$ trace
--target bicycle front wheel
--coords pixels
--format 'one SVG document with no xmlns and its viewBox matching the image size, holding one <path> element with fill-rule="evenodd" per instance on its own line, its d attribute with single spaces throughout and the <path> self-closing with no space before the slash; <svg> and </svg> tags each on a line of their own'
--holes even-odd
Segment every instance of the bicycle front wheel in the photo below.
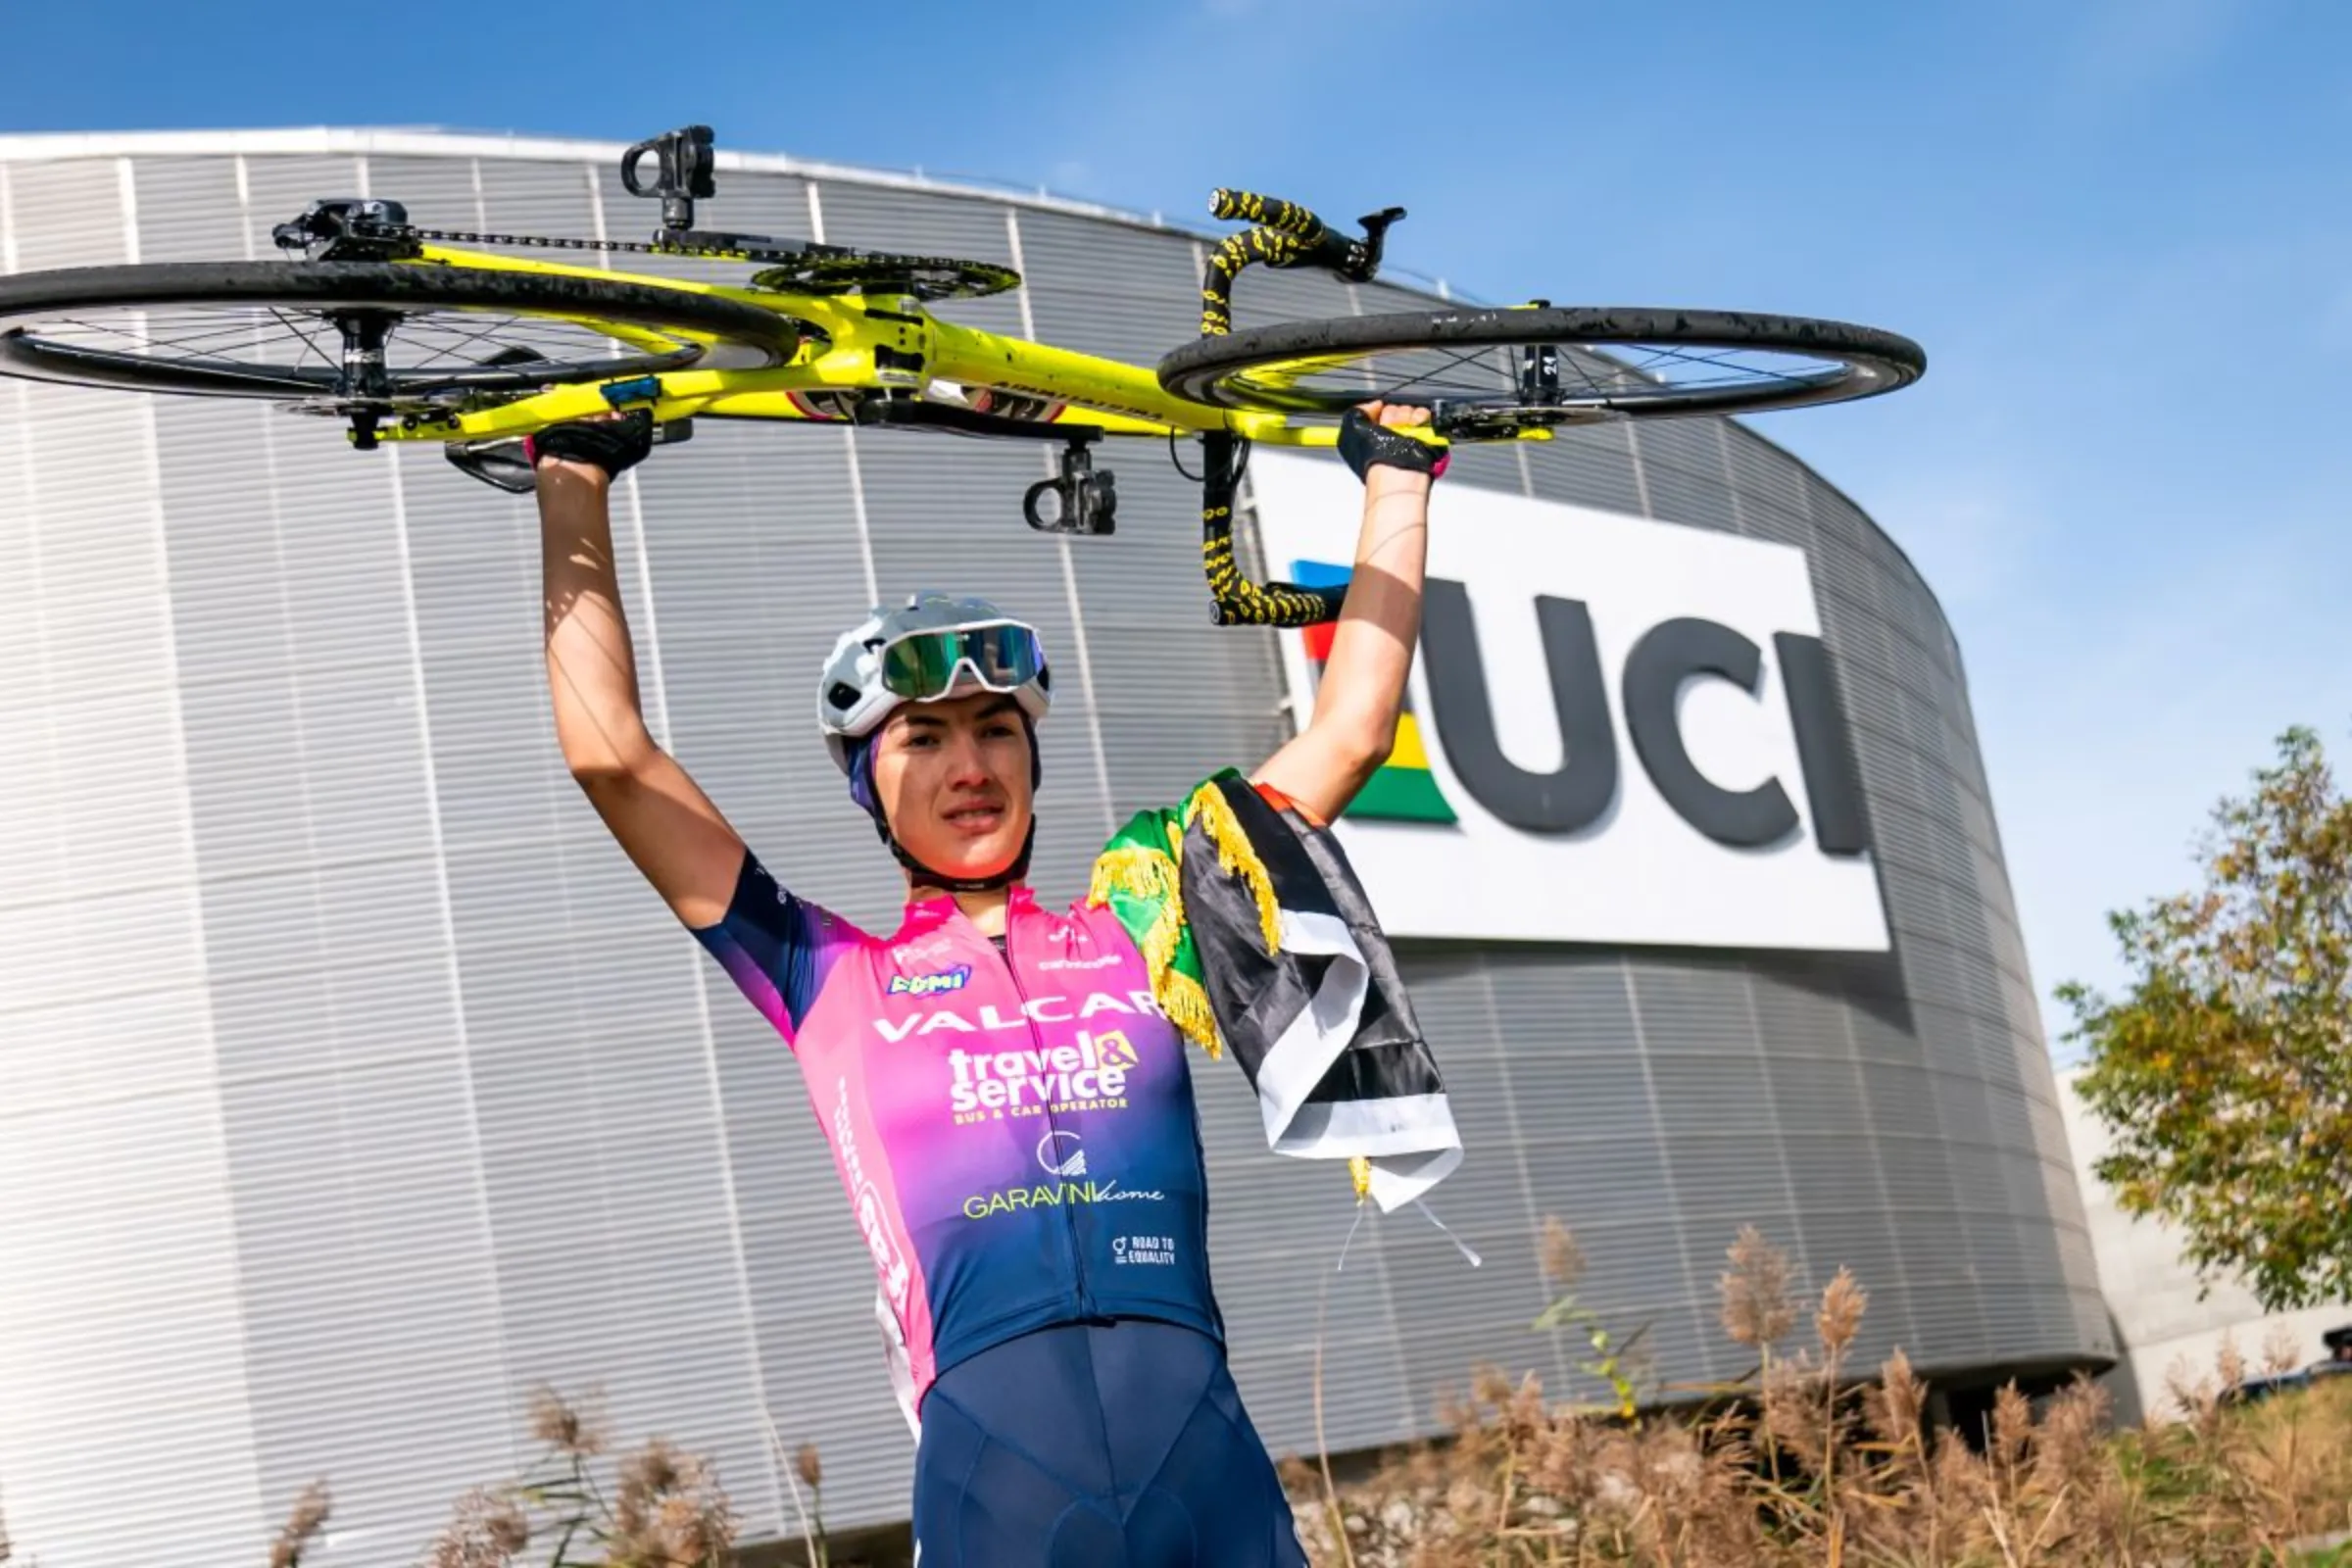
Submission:
<svg viewBox="0 0 2352 1568">
<path fill-rule="evenodd" d="M 1890 332 L 1835 321 L 1735 313 L 1635 309 L 1455 309 L 1290 322 L 1197 340 L 1168 355 L 1156 368 L 1161 385 L 1174 395 L 1219 407 L 1298 416 L 1334 416 L 1374 399 L 1431 406 L 1449 434 L 1468 439 L 1505 439 L 1523 430 L 1613 418 L 1742 414 L 1850 400 L 1895 390 L 1924 374 L 1926 357 L 1917 344 Z"/>
<path fill-rule="evenodd" d="M 659 373 L 690 368 L 761 368 L 786 363 L 798 347 L 801 326 L 789 318 L 709 293 L 550 273 L 433 265 L 282 262 L 160 264 L 70 270 L 0 277 L 0 373 L 54 382 L 160 393 L 278 400 L 324 413 L 400 416 L 451 412 L 535 394 L 551 385 Z"/>
</svg>

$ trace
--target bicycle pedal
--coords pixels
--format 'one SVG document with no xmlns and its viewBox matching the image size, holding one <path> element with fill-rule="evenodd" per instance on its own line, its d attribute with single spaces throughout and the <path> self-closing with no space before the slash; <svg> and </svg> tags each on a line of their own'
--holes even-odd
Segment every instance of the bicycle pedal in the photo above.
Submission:
<svg viewBox="0 0 2352 1568">
<path fill-rule="evenodd" d="M 1113 535 L 1116 530 L 1116 496 L 1114 476 L 1108 469 L 1037 481 L 1025 491 L 1022 506 L 1025 520 L 1037 531 L 1054 534 L 1100 537 Z M 1050 512 L 1042 504 L 1049 495 L 1055 501 Z"/>
</svg>

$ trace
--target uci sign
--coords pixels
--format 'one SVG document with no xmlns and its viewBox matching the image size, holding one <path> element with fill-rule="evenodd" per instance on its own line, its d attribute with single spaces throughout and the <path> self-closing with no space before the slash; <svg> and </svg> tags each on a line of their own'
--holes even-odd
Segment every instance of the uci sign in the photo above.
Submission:
<svg viewBox="0 0 2352 1568">
<path fill-rule="evenodd" d="M 1440 484 L 1434 504 L 1421 651 L 1396 751 L 1337 828 L 1387 930 L 1400 936 L 1880 951 L 1889 944 L 1849 751 L 1802 551 L 1788 546 L 1454 484 Z M 1261 451 L 1251 469 L 1268 575 L 1309 582 L 1344 577 L 1360 516 L 1360 490 L 1340 466 Z M 1282 634 L 1287 678 L 1298 721 L 1307 718 L 1330 629 Z"/>
</svg>

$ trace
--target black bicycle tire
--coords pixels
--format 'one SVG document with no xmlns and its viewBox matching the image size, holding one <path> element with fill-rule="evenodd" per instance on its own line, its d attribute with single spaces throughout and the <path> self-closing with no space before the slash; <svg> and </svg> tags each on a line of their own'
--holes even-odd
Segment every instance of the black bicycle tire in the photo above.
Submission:
<svg viewBox="0 0 2352 1568">
<path fill-rule="evenodd" d="M 1625 418 L 1744 414 L 1851 400 L 1896 390 L 1924 374 L 1927 357 L 1919 345 L 1893 332 L 1833 320 L 1715 311 L 1610 308 L 1466 309 L 1458 308 L 1286 322 L 1195 340 L 1165 356 L 1155 370 L 1161 386 L 1173 395 L 1215 407 L 1296 415 L 1336 415 L 1367 395 L 1306 390 L 1285 396 L 1234 393 L 1226 381 L 1260 366 L 1322 355 L 1552 344 L 1560 346 L 1672 343 L 1703 348 L 1774 350 L 1843 360 L 1856 374 L 1833 383 L 1796 387 L 1714 388 L 1598 407 Z"/>
<path fill-rule="evenodd" d="M 792 318 L 718 296 L 604 279 L 453 266 L 320 262 L 160 263 L 39 271 L 0 278 L 0 372 L 30 379 L 189 395 L 286 399 L 300 394 L 284 382 L 311 378 L 272 368 L 273 386 L 259 384 L 249 375 L 164 365 L 106 372 L 94 363 L 80 375 L 46 374 L 25 360 L 24 329 L 11 322 L 75 309 L 231 303 L 283 305 L 293 309 L 480 310 L 605 321 L 654 330 L 688 329 L 764 354 L 766 366 L 783 365 L 797 348 L 799 330 Z M 627 373 L 626 362 L 593 362 L 503 371 L 474 368 L 417 378 L 416 385 L 458 385 L 472 391 L 524 393 L 568 380 L 601 380 Z"/>
</svg>

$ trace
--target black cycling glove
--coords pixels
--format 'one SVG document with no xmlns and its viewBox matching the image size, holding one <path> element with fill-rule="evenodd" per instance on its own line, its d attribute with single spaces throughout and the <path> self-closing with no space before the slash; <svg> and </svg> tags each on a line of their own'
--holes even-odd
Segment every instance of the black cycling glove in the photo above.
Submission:
<svg viewBox="0 0 2352 1568">
<path fill-rule="evenodd" d="M 1442 440 L 1423 440 L 1380 424 L 1358 408 L 1349 410 L 1341 422 L 1337 451 L 1360 481 L 1366 479 L 1372 466 L 1389 466 L 1442 477 L 1449 458 L 1447 445 Z"/>
<path fill-rule="evenodd" d="M 610 477 L 616 477 L 648 457 L 653 447 L 655 428 L 650 411 L 641 409 L 628 412 L 618 418 L 583 420 L 551 426 L 525 438 L 525 456 L 534 472 L 541 462 L 551 458 L 596 466 Z"/>
</svg>

